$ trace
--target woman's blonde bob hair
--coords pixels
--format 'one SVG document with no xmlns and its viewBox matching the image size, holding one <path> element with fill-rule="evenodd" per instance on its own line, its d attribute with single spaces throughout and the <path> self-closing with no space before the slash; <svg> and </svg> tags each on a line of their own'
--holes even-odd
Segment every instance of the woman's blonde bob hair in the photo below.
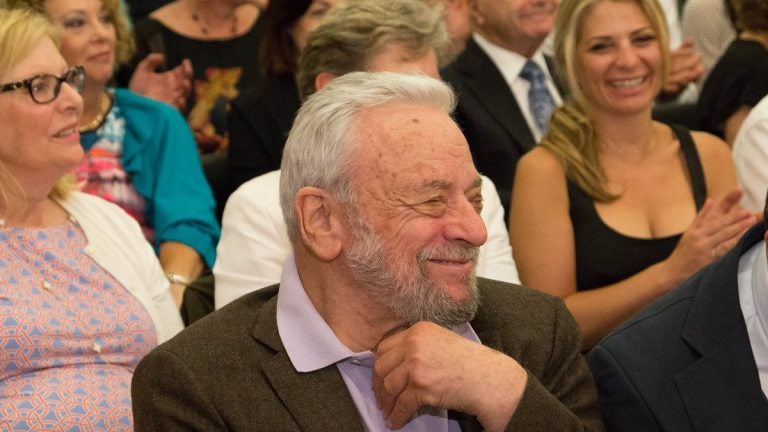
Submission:
<svg viewBox="0 0 768 432">
<path fill-rule="evenodd" d="M 39 43 L 48 38 L 58 45 L 58 32 L 50 23 L 47 18 L 31 10 L 14 10 L 0 9 L 0 77 L 5 77 L 11 69 L 23 61 Z M 24 192 L 21 184 L 10 174 L 0 159 L 0 207 L 5 208 L 4 212 L 6 217 L 9 210 L 6 205 L 9 201 L 8 197 L 13 192 L 17 194 Z M 57 182 L 49 194 L 50 197 L 62 198 L 75 189 L 75 181 L 71 175 L 67 175 Z M 3 123 L 3 127 L 15 127 L 14 125 Z M 18 143 L 19 146 L 25 143 Z"/>
<path fill-rule="evenodd" d="M 595 5 L 605 2 L 632 2 L 638 5 L 648 19 L 657 38 L 661 53 L 660 73 L 662 82 L 667 78 L 670 60 L 668 28 L 663 10 L 657 0 L 561 0 L 556 17 L 554 44 L 556 66 L 560 75 L 566 79 L 569 95 L 565 103 L 554 112 L 550 121 L 549 132 L 541 141 L 542 146 L 549 149 L 559 156 L 564 164 L 567 177 L 574 182 L 593 199 L 602 202 L 607 202 L 618 198 L 606 190 L 604 185 L 605 177 L 598 158 L 597 138 L 592 121 L 589 116 L 590 103 L 579 83 L 583 77 L 579 76 L 578 56 L 577 51 L 584 21 L 588 13 Z"/>
</svg>

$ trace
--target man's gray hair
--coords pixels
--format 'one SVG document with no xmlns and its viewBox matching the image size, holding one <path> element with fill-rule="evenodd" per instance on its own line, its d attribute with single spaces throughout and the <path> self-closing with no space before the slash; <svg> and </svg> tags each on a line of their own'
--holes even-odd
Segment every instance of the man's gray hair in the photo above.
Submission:
<svg viewBox="0 0 768 432">
<path fill-rule="evenodd" d="M 440 67 L 450 63 L 452 47 L 451 41 L 442 19 L 443 11 L 441 6 L 429 6 L 424 1 L 410 0 L 355 0 L 342 3 L 332 8 L 324 18 L 318 28 L 311 32 L 299 59 L 297 84 L 301 95 L 305 98 L 315 92 L 315 79 L 321 72 L 329 72 L 339 76 L 349 72 L 365 70 L 369 61 L 383 50 L 388 44 L 400 44 L 413 54 L 420 56 L 427 54 L 431 50 L 435 50 Z"/>
<path fill-rule="evenodd" d="M 350 165 L 357 151 L 365 151 L 365 143 L 359 141 L 360 131 L 355 123 L 359 114 L 367 109 L 388 104 L 406 105 L 433 108 L 449 115 L 455 108 L 456 98 L 449 86 L 443 82 L 423 75 L 382 72 L 353 72 L 334 79 L 329 84 L 306 100 L 298 112 L 286 142 L 281 165 L 280 202 L 289 237 L 294 246 L 298 244 L 299 236 L 294 204 L 296 193 L 303 187 L 314 187 L 327 191 L 338 203 L 357 203 Z"/>
</svg>

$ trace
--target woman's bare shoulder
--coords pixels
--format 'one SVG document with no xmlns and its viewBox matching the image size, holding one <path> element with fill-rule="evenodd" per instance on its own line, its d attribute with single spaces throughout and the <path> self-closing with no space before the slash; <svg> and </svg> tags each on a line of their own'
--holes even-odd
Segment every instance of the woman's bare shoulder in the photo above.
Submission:
<svg viewBox="0 0 768 432">
<path fill-rule="evenodd" d="M 731 161 L 731 150 L 727 143 L 718 137 L 709 133 L 700 131 L 690 131 L 697 150 L 703 162 L 712 161 L 712 162 L 725 161 Z"/>
<path fill-rule="evenodd" d="M 522 157 L 518 163 L 518 169 L 533 169 L 541 173 L 551 174 L 564 172 L 564 167 L 561 158 L 553 151 L 545 147 L 540 146 L 536 146 Z"/>
</svg>

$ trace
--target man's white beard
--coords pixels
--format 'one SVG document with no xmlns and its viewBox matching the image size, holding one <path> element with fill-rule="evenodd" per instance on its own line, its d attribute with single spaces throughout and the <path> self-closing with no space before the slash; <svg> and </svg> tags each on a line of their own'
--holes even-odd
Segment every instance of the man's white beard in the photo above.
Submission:
<svg viewBox="0 0 768 432">
<path fill-rule="evenodd" d="M 347 263 L 355 280 L 366 289 L 373 298 L 390 309 L 406 326 L 421 321 L 429 321 L 448 328 L 471 321 L 474 317 L 479 306 L 479 294 L 474 270 L 462 281 L 467 290 L 466 298 L 458 301 L 450 297 L 447 287 L 440 286 L 439 282 L 431 279 L 425 265 L 425 260 L 432 259 L 471 260 L 476 267 L 479 249 L 475 246 L 467 246 L 456 242 L 438 246 L 430 246 L 419 252 L 417 257 L 408 256 L 391 249 L 360 216 L 355 215 L 347 217 L 356 240 L 346 255 Z"/>
</svg>

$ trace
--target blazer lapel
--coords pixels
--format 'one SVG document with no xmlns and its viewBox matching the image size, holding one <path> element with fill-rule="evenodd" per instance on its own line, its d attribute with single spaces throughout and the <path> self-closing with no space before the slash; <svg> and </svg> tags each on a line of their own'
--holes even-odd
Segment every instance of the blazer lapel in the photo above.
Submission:
<svg viewBox="0 0 768 432">
<path fill-rule="evenodd" d="M 768 430 L 768 402 L 760 386 L 759 378 L 738 298 L 737 272 L 739 259 L 748 249 L 762 238 L 764 230 L 752 228 L 729 254 L 723 257 L 723 261 L 710 268 L 711 272 L 708 276 L 709 283 L 702 285 L 692 306 L 681 336 L 697 354 L 702 356 L 688 368 L 676 376 L 675 380 L 695 431 L 720 431 L 724 430 L 757 431 Z"/>
<path fill-rule="evenodd" d="M 568 91 L 567 84 L 564 79 L 558 72 L 555 62 L 553 58 L 545 54 L 544 58 L 556 88 L 560 95 L 564 101 L 568 96 Z"/>
<path fill-rule="evenodd" d="M 708 353 L 676 377 L 675 381 L 681 394 L 692 424 L 697 431 L 768 431 L 768 402 L 762 392 L 747 335 L 743 328 L 736 327 L 732 330 L 717 351 Z"/>
<path fill-rule="evenodd" d="M 262 343 L 276 351 L 274 356 L 262 364 L 263 371 L 275 391 L 302 431 L 311 432 L 322 432 L 334 430 L 345 431 L 360 430 L 364 429 L 357 410 L 336 367 L 332 365 L 317 371 L 308 373 L 300 373 L 295 370 L 281 342 L 276 325 L 276 297 L 269 304 L 263 308 L 253 332 L 253 336 Z"/>
<path fill-rule="evenodd" d="M 466 89 L 474 93 L 477 99 L 483 106 L 490 116 L 496 120 L 499 125 L 511 135 L 515 143 L 525 151 L 532 149 L 537 144 L 530 131 L 523 115 L 511 90 L 496 66 L 483 50 L 470 37 L 465 50 L 456 62 L 456 66 L 465 76 L 464 82 Z"/>
</svg>

